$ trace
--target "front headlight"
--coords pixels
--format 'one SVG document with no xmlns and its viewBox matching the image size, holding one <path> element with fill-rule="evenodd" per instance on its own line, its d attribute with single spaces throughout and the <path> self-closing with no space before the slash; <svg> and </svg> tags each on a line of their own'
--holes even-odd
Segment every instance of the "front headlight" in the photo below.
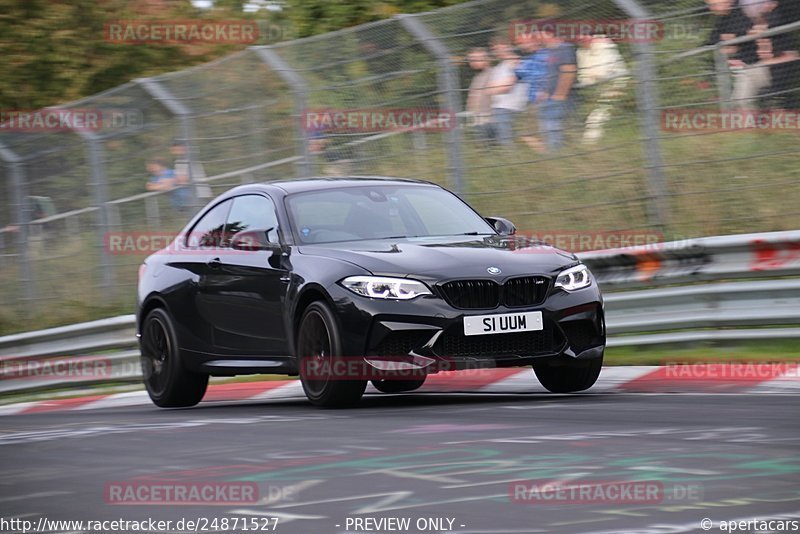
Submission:
<svg viewBox="0 0 800 534">
<path fill-rule="evenodd" d="M 431 295 L 432 293 L 424 283 L 414 280 L 399 278 L 368 276 L 353 276 L 344 279 L 340 282 L 344 287 L 357 294 L 367 297 L 385 299 L 408 300 L 421 295 Z"/>
<path fill-rule="evenodd" d="M 573 291 L 585 288 L 591 285 L 592 280 L 589 270 L 585 265 L 581 264 L 563 271 L 556 277 L 555 287 L 563 289 L 567 291 Z"/>
</svg>

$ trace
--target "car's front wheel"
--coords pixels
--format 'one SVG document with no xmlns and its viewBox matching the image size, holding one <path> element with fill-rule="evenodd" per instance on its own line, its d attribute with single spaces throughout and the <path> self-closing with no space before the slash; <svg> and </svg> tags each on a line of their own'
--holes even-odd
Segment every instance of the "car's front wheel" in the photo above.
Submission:
<svg viewBox="0 0 800 534">
<path fill-rule="evenodd" d="M 372 381 L 373 386 L 379 391 L 385 393 L 398 393 L 412 391 L 420 388 L 424 384 L 425 378 L 424 377 L 420 379 L 406 380 L 378 379 Z"/>
<path fill-rule="evenodd" d="M 366 387 L 367 380 L 337 375 L 336 369 L 346 368 L 335 365 L 336 361 L 341 359 L 341 339 L 335 317 L 327 305 L 319 300 L 310 304 L 303 313 L 298 331 L 297 347 L 298 363 L 301 369 L 300 378 L 305 394 L 311 403 L 319 406 L 334 407 L 353 405 L 360 400 Z"/>
<path fill-rule="evenodd" d="M 555 393 L 568 393 L 586 390 L 593 386 L 597 380 L 602 367 L 603 357 L 584 360 L 568 360 L 564 359 L 552 360 L 544 360 L 534 363 L 533 368 L 536 375 L 541 384 L 549 391 Z"/>
<path fill-rule="evenodd" d="M 193 373 L 186 369 L 180 359 L 178 343 L 173 324 L 166 310 L 158 308 L 150 312 L 143 321 L 141 331 L 141 365 L 145 387 L 153 403 L 160 407 L 186 407 L 195 405 L 200 402 L 206 391 L 209 377 L 204 374 Z"/>
</svg>

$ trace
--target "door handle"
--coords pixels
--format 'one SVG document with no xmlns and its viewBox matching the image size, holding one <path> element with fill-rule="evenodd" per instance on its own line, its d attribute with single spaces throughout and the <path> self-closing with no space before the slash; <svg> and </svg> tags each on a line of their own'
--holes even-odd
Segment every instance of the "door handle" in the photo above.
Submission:
<svg viewBox="0 0 800 534">
<path fill-rule="evenodd" d="M 220 269 L 222 265 L 220 258 L 215 258 L 208 261 L 207 264 L 208 267 L 213 270 Z"/>
</svg>

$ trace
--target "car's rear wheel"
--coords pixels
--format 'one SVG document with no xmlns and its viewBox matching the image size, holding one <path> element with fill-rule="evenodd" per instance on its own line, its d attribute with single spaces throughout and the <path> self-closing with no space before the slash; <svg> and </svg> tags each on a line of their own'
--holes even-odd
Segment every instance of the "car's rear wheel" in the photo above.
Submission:
<svg viewBox="0 0 800 534">
<path fill-rule="evenodd" d="M 310 304 L 303 313 L 298 331 L 297 351 L 302 386 L 307 397 L 312 404 L 327 407 L 338 407 L 356 404 L 361 399 L 368 381 L 356 379 L 352 380 L 336 375 L 334 362 L 341 357 L 341 339 L 335 317 L 326 304 L 318 300 Z"/>
<path fill-rule="evenodd" d="M 425 379 L 424 377 L 420 379 L 408 380 L 398 380 L 386 379 L 372 380 L 372 385 L 379 391 L 385 393 L 398 393 L 412 391 L 420 388 L 425 383 Z"/>
<path fill-rule="evenodd" d="M 584 360 L 568 360 L 564 359 L 554 360 L 544 360 L 534 363 L 533 368 L 536 375 L 541 384 L 549 391 L 555 393 L 568 393 L 586 390 L 593 386 L 597 380 L 602 367 L 603 357 Z"/>
<path fill-rule="evenodd" d="M 204 396 L 209 379 L 208 375 L 189 372 L 182 363 L 174 327 L 168 314 L 165 310 L 158 308 L 151 311 L 143 321 L 141 331 L 141 364 L 145 387 L 153 403 L 160 407 L 186 407 L 196 405 Z"/>
</svg>

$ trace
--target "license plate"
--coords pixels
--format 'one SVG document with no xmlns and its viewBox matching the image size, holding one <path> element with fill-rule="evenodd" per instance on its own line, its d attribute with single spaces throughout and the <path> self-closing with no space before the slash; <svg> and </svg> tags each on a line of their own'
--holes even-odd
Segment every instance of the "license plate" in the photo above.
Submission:
<svg viewBox="0 0 800 534">
<path fill-rule="evenodd" d="M 464 316 L 464 332 L 465 336 L 478 335 L 497 334 L 526 331 L 538 331 L 543 330 L 542 311 L 530 312 L 487 315 L 469 316 Z"/>
</svg>

